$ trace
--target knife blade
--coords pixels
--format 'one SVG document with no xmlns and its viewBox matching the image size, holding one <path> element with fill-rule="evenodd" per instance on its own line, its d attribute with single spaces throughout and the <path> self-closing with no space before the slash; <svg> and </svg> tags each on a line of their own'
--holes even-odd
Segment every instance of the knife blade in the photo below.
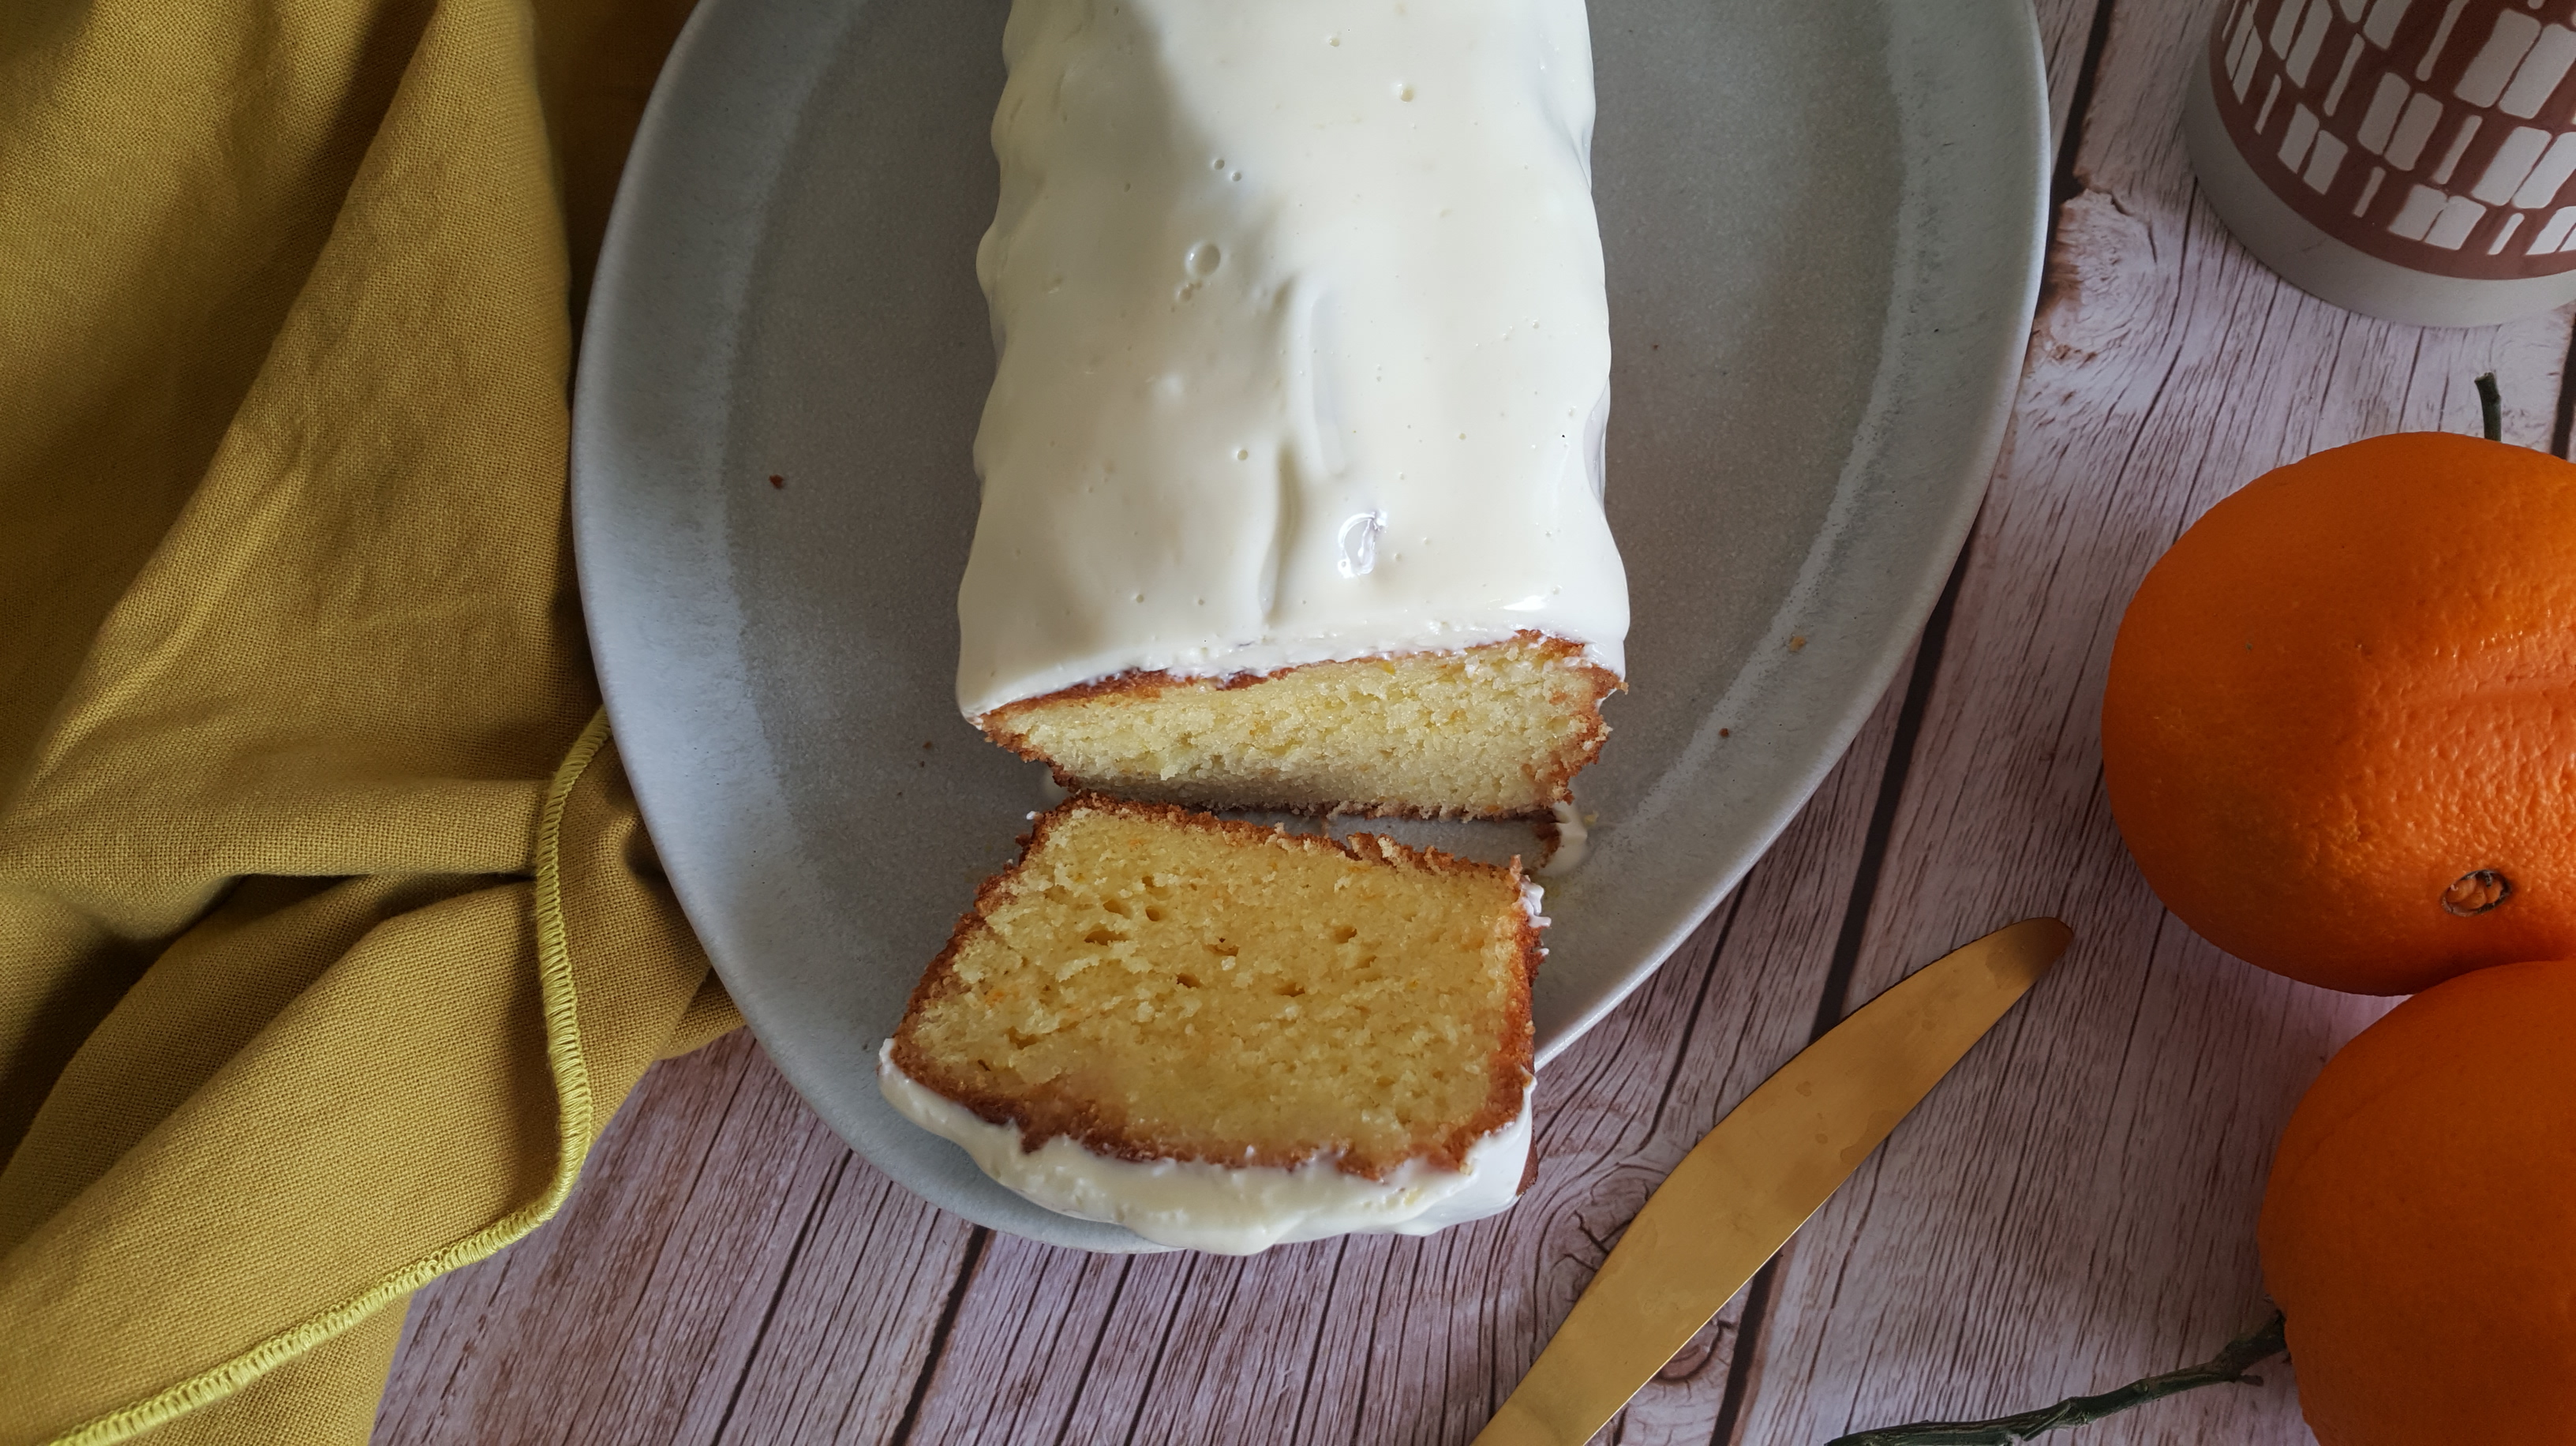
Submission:
<svg viewBox="0 0 2576 1446">
<path fill-rule="evenodd" d="M 1949 1070 L 2055 962 L 2073 936 L 2062 921 L 2024 920 L 1962 946 L 1886 990 L 1803 1050 L 1749 1095 L 1689 1152 L 1643 1207 L 1531 1369 L 1476 1441 L 1476 1446 L 1582 1446 L 1760 1269 Z"/>
</svg>

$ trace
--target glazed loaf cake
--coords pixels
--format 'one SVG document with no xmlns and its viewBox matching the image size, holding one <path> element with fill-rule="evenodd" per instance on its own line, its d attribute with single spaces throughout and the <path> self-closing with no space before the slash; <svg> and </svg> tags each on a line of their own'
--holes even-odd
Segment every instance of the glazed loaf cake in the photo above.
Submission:
<svg viewBox="0 0 2576 1446">
<path fill-rule="evenodd" d="M 1601 699 L 1623 683 L 1626 581 L 1600 502 L 1610 357 L 1601 250 L 1589 186 L 1592 74 L 1582 0 L 1017 0 L 1005 34 L 1009 79 L 994 126 L 1002 202 L 977 256 L 1000 358 L 975 445 L 983 501 L 960 597 L 959 707 L 1002 745 L 1053 766 L 1064 784 L 1203 805 L 1448 816 L 1544 817 L 1602 745 Z"/>
</svg>

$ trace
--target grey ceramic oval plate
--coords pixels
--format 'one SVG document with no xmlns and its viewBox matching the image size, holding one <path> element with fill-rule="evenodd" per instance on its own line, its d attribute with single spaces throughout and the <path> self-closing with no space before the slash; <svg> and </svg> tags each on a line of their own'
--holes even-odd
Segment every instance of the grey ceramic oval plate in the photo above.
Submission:
<svg viewBox="0 0 2576 1446">
<path fill-rule="evenodd" d="M 997 192 L 986 127 L 1000 86 L 1001 0 L 705 0 L 664 70 L 627 168 L 591 300 L 576 391 L 573 483 L 580 582 L 615 735 L 680 898 L 734 996 L 782 1070 L 857 1149 L 896 1180 L 975 1221 L 1046 1241 L 1112 1251 L 1142 1246 L 1125 1231 L 1048 1214 L 989 1184 L 958 1150 L 892 1115 L 874 1088 L 874 1051 L 981 878 L 1008 861 L 1038 792 L 1032 769 L 984 743 L 953 710 L 954 597 L 976 510 L 969 450 L 992 361 L 971 258 Z M 1579 794 L 1598 819 L 1590 862 L 1548 891 L 1552 949 L 1536 997 L 1541 1059 L 1562 1049 L 1645 977 L 1770 844 L 1850 741 L 1939 594 L 1996 456 L 2032 313 L 2043 228 L 2046 117 L 2037 33 L 2026 0 L 1594 0 L 1599 123 L 1594 154 L 1616 348 L 1608 507 L 1633 582 L 1632 693 L 1610 705 L 1615 734 Z"/>
</svg>

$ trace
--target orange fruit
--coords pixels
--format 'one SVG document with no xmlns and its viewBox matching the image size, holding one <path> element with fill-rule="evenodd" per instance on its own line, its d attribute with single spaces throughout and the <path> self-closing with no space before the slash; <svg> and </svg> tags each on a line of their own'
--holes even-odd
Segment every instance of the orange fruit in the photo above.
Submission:
<svg viewBox="0 0 2576 1446">
<path fill-rule="evenodd" d="M 2225 951 L 2298 980 L 2357 993 L 2410 993 L 2467 970 L 2515 960 L 2576 955 L 2576 467 L 2539 452 L 2450 434 L 2412 432 L 2335 448 L 2266 474 L 2209 510 L 2151 569 L 2128 608 L 2112 650 L 2102 723 L 2104 779 L 2116 821 L 2145 879 L 2178 918 Z"/>
<path fill-rule="evenodd" d="M 2432 1443 L 2576 1444 L 2576 960 L 2491 967 L 2444 983 L 2401 1005 L 2334 1056 L 2294 1111 L 2272 1166 L 2258 1232 L 2265 1281 L 2283 1311 L 2303 1412 L 2322 1446 L 2428 1446 Z"/>
</svg>

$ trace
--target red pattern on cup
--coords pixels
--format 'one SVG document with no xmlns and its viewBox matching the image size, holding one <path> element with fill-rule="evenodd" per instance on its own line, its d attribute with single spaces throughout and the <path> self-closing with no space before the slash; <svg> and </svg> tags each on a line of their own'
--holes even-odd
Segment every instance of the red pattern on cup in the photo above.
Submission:
<svg viewBox="0 0 2576 1446">
<path fill-rule="evenodd" d="M 2239 151 L 2265 186 L 2307 220 L 2363 252 L 2421 272 L 2478 280 L 2545 277 L 2576 266 L 2576 0 L 2229 0 L 2213 28 L 2208 58 L 2219 118 Z"/>
</svg>

